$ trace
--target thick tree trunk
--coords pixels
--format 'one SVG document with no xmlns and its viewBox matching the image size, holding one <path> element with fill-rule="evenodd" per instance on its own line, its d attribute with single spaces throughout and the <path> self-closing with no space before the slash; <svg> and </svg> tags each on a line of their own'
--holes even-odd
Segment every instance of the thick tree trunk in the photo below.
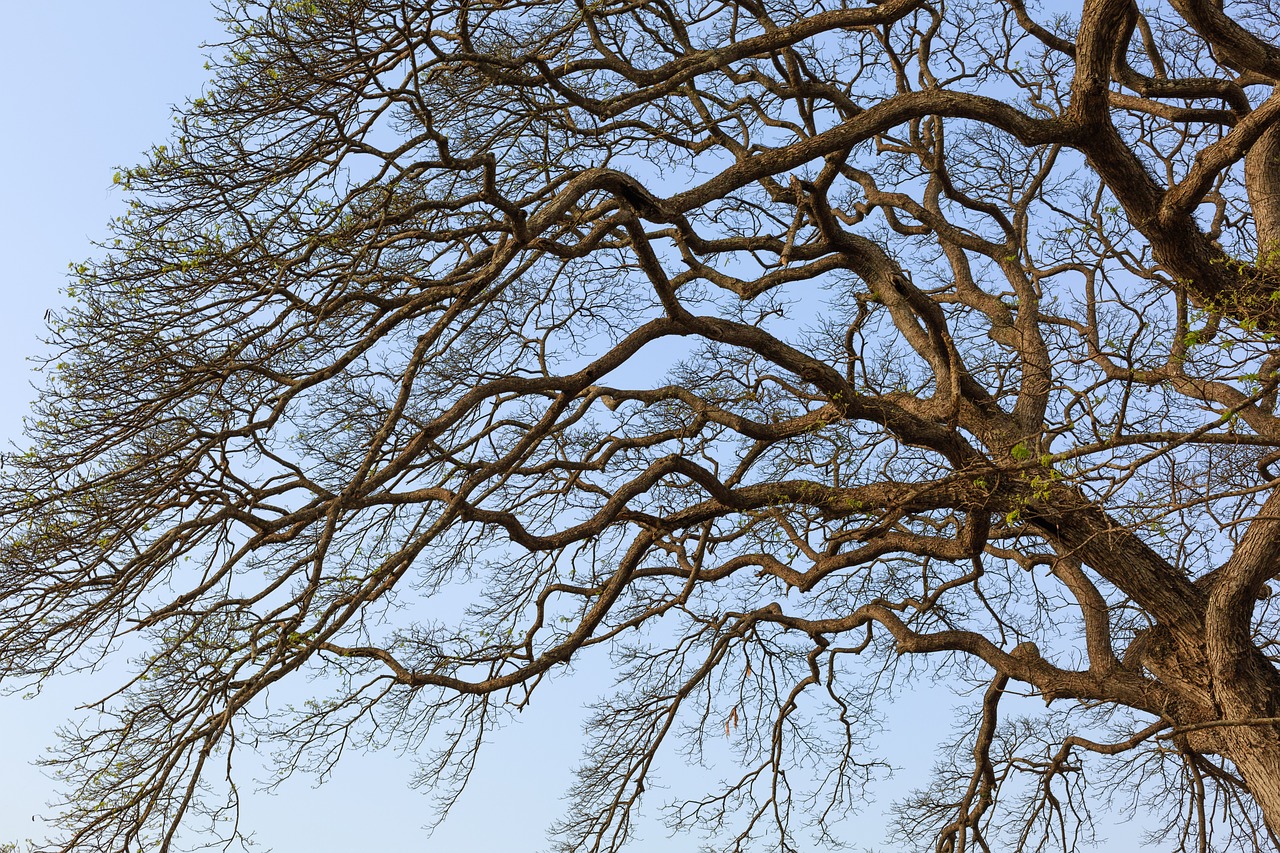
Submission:
<svg viewBox="0 0 1280 853">
<path fill-rule="evenodd" d="M 1204 632 L 1204 647 L 1214 706 L 1221 720 L 1238 724 L 1221 727 L 1225 753 L 1235 764 L 1264 814 L 1270 831 L 1280 839 L 1280 726 L 1259 721 L 1280 717 L 1280 673 L 1256 645 L 1252 632 L 1254 612 L 1264 583 L 1276 575 L 1280 557 L 1280 488 L 1269 495 L 1237 544 L 1230 560 L 1206 578 L 1209 593 Z M 1280 141 L 1274 130 L 1268 134 Z"/>
<path fill-rule="evenodd" d="M 1223 659 L 1227 644 L 1207 633 L 1204 643 L 1190 636 L 1177 640 L 1164 628 L 1156 627 L 1142 634 L 1134 650 L 1144 668 L 1159 680 L 1173 697 L 1163 712 L 1178 729 L 1187 729 L 1173 738 L 1178 746 L 1201 754 L 1222 756 L 1232 761 L 1261 811 L 1272 834 L 1280 840 L 1280 725 L 1260 722 L 1280 717 L 1280 674 L 1254 646 Z"/>
<path fill-rule="evenodd" d="M 1280 125 L 1272 125 L 1250 149 L 1245 159 L 1244 172 L 1249 201 L 1254 215 L 1258 246 L 1258 266 L 1268 267 L 1280 265 Z"/>
<path fill-rule="evenodd" d="M 1124 662 L 1138 664 L 1158 682 L 1149 697 L 1148 710 L 1163 715 L 1178 729 L 1187 729 L 1175 737 L 1176 744 L 1197 753 L 1221 755 L 1234 763 L 1276 839 L 1280 839 L 1280 725 L 1262 722 L 1280 717 L 1280 672 L 1258 647 L 1252 634 L 1254 610 L 1264 584 L 1280 572 L 1280 489 L 1273 490 L 1239 540 L 1229 561 L 1205 577 L 1193 582 L 1148 547 L 1140 538 L 1070 490 L 1064 489 L 1036 507 L 1033 519 L 1054 539 L 1063 553 L 1082 560 L 1139 604 L 1157 623 L 1134 640 Z M 1269 132 L 1280 156 L 1280 132 Z M 1280 213 L 1267 226 L 1276 228 L 1280 240 Z M 1272 178 L 1280 186 L 1280 168 Z M 1274 198 L 1280 205 L 1280 189 Z"/>
<path fill-rule="evenodd" d="M 1248 787 L 1250 793 L 1262 812 L 1268 828 L 1275 839 L 1280 839 L 1280 730 L 1275 726 L 1241 725 L 1224 727 L 1222 739 L 1226 747 L 1228 757 L 1234 764 Z"/>
</svg>

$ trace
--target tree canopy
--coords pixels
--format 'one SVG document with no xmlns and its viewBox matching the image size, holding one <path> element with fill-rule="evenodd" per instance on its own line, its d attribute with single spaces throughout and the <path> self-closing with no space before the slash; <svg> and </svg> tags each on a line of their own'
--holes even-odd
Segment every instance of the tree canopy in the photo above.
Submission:
<svg viewBox="0 0 1280 853">
<path fill-rule="evenodd" d="M 412 752 L 448 807 L 491 727 L 555 687 L 554 675 L 580 660 L 609 662 L 618 683 L 595 707 L 555 842 L 564 851 L 617 851 L 649 798 L 675 827 L 705 831 L 717 849 L 807 849 L 835 844 L 844 819 L 880 777 L 875 737 L 892 692 L 927 672 L 970 698 L 953 732 L 934 779 L 894 807 L 889 833 L 913 850 L 1070 850 L 1091 840 L 1095 814 L 1146 803 L 1165 831 L 1163 850 L 1280 848 L 1280 619 L 1268 585 L 1280 576 L 1280 92 L 1280 14 L 1270 0 L 1092 0 L 1037 8 L 1018 0 L 314 0 L 235 0 L 223 8 L 229 41 L 212 48 L 213 82 L 178 113 L 175 135 L 115 178 L 128 205 L 98 257 L 74 268 L 67 309 L 51 314 L 46 384 L 29 422 L 30 449 L 4 455 L 0 482 L 0 684 L 22 685 L 108 657 L 129 660 L 126 678 L 49 760 L 67 787 L 53 850 L 148 850 L 219 843 L 239 833 L 230 757 L 247 743 L 278 749 L 278 773 L 328 769 L 347 746 L 393 744 Z M 736 757 L 725 785 L 670 804 L 644 785 L 665 762 L 694 760 L 726 734 Z M 265 701 L 279 689 L 310 690 L 312 701 L 284 710 Z"/>
</svg>

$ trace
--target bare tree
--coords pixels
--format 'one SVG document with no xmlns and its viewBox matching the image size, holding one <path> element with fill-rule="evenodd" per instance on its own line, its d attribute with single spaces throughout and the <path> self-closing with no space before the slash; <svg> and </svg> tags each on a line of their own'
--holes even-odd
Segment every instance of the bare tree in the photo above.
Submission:
<svg viewBox="0 0 1280 853">
<path fill-rule="evenodd" d="M 348 744 L 396 743 L 417 753 L 448 806 L 490 726 L 529 703 L 545 678 L 572 661 L 612 658 L 619 689 L 601 698 L 558 840 L 562 850 L 613 851 L 625 843 L 651 767 L 730 735 L 742 775 L 702 798 L 668 804 L 672 825 L 705 829 L 726 849 L 823 845 L 875 775 L 874 720 L 907 670 L 933 672 L 973 698 L 935 780 L 896 807 L 894 830 L 916 850 L 1067 850 L 1090 838 L 1093 811 L 1144 802 L 1167 816 L 1165 849 L 1275 849 L 1280 831 L 1280 619 L 1267 586 L 1280 575 L 1280 288 L 1280 10 L 1269 0 L 1090 1 L 1057 11 L 983 0 L 769 0 L 239 0 L 227 3 L 214 83 L 180 113 L 174 138 L 117 178 L 129 203 L 100 259 L 76 268 L 72 307 L 53 317 L 47 387 L 30 423 L 31 450 L 3 458 L 0 676 L 18 685 L 110 655 L 132 657 L 132 676 L 51 761 L 68 785 L 57 850 L 169 849 L 182 838 L 232 838 L 238 832 L 229 763 L 240 743 L 278 746 L 281 772 L 326 770 Z M 293 712 L 265 711 L 268 691 L 314 674 L 320 694 Z"/>
</svg>

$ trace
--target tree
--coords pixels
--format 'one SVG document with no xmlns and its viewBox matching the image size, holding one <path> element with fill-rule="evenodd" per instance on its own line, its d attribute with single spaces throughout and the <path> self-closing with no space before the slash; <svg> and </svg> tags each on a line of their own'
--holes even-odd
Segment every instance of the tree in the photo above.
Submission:
<svg viewBox="0 0 1280 853">
<path fill-rule="evenodd" d="M 235 836 L 236 787 L 219 782 L 240 743 L 280 746 L 280 772 L 327 768 L 348 744 L 395 742 L 417 752 L 448 806 L 488 730 L 573 661 L 611 659 L 619 689 L 600 700 L 558 838 L 563 850 L 615 850 L 625 841 L 652 767 L 729 734 L 742 769 L 736 781 L 669 809 L 673 823 L 706 829 L 728 849 L 824 843 L 875 775 L 874 719 L 908 671 L 931 671 L 975 697 L 934 782 L 896 807 L 898 837 L 940 851 L 1073 848 L 1090 837 L 1092 810 L 1139 800 L 1157 807 L 1178 850 L 1280 847 L 1280 620 L 1267 585 L 1280 575 L 1279 457 L 1280 17 L 1268 2 L 1086 0 L 1066 15 L 1008 0 L 884 0 L 873 5 L 744 0 L 455 0 L 236 0 L 209 90 L 180 111 L 174 138 L 117 178 L 129 203 L 100 259 L 75 267 L 69 308 L 52 316 L 46 386 L 28 427 L 32 449 L 3 458 L 0 678 L 14 686 L 113 655 L 132 659 L 131 675 L 50 761 L 69 786 L 56 850 L 169 848 L 206 818 L 203 839 Z M 268 691 L 314 674 L 325 691 L 298 709 L 266 711 Z"/>
</svg>

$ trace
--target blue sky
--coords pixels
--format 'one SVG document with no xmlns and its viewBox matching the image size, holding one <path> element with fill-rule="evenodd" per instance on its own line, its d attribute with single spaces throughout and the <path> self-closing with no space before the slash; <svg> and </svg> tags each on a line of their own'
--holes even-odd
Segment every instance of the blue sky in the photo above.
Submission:
<svg viewBox="0 0 1280 853">
<path fill-rule="evenodd" d="M 6 132 L 0 135 L 1 161 L 8 164 L 0 207 L 0 242 L 5 260 L 0 335 L 0 431 L 6 442 L 19 440 L 22 414 L 34 393 L 28 357 L 39 352 L 44 311 L 60 302 L 67 264 L 92 254 L 92 240 L 104 238 L 108 219 L 122 208 L 121 196 L 111 186 L 114 169 L 134 162 L 149 144 L 164 140 L 171 126 L 171 106 L 197 94 L 207 77 L 200 43 L 219 39 L 221 31 L 211 7 L 202 2 L 46 0 L 6 5 L 7 46 L 0 54 L 0 109 Z M 425 798 L 406 788 L 411 766 L 389 755 L 348 762 L 331 785 L 315 791 L 301 778 L 273 797 L 249 797 L 246 817 L 264 844 L 278 850 L 421 849 Z M 31 765 L 54 739 L 53 729 L 110 684 L 109 676 L 78 674 L 55 680 L 38 699 L 0 697 L 0 842 L 44 835 L 40 816 L 55 793 L 54 784 Z M 472 818 L 471 825 L 480 829 L 479 846 L 463 844 L 441 832 L 426 849 L 498 849 L 515 841 L 501 822 L 480 823 Z M 501 797 L 502 776 L 498 773 L 491 790 Z M 546 802 L 533 798 L 539 808 L 556 806 L 554 795 Z"/>
<path fill-rule="evenodd" d="M 39 352 L 43 312 L 59 303 L 67 265 L 92 253 L 92 240 L 105 237 L 107 220 L 121 209 L 121 196 L 110 187 L 115 168 L 133 163 L 148 144 L 163 141 L 171 126 L 171 106 L 197 94 L 207 76 L 199 44 L 221 36 L 211 8 L 201 2 L 45 0 L 7 5 L 8 45 L 0 55 L 0 111 L 8 131 L 0 135 L 0 161 L 9 164 L 2 186 L 0 237 L 5 260 L 0 334 L 0 438 L 18 441 L 22 414 L 33 393 L 27 357 Z M 247 796 L 245 823 L 264 845 L 280 851 L 353 849 L 483 851 L 540 849 L 546 825 L 560 813 L 560 797 L 576 759 L 581 704 L 602 673 L 586 671 L 551 687 L 517 724 L 497 733 L 470 790 L 446 825 L 429 840 L 419 830 L 429 816 L 429 797 L 408 787 L 413 763 L 393 753 L 347 757 L 330 783 L 315 789 L 307 778 L 294 779 L 273 796 Z M 54 785 L 30 765 L 53 740 L 54 727 L 111 683 L 108 675 L 76 674 L 56 680 L 38 698 L 0 697 L 0 841 L 42 836 L 45 803 L 54 797 Z M 923 731 L 947 729 L 949 701 L 934 699 L 905 706 L 897 741 L 889 750 L 900 766 L 898 791 L 918 781 L 931 762 Z M 650 826 L 635 851 L 696 851 L 695 839 L 668 840 L 660 828 Z M 859 846 L 881 848 L 882 820 L 872 808 L 865 815 Z M 667 763 L 667 776 L 680 773 L 678 760 Z"/>
</svg>

